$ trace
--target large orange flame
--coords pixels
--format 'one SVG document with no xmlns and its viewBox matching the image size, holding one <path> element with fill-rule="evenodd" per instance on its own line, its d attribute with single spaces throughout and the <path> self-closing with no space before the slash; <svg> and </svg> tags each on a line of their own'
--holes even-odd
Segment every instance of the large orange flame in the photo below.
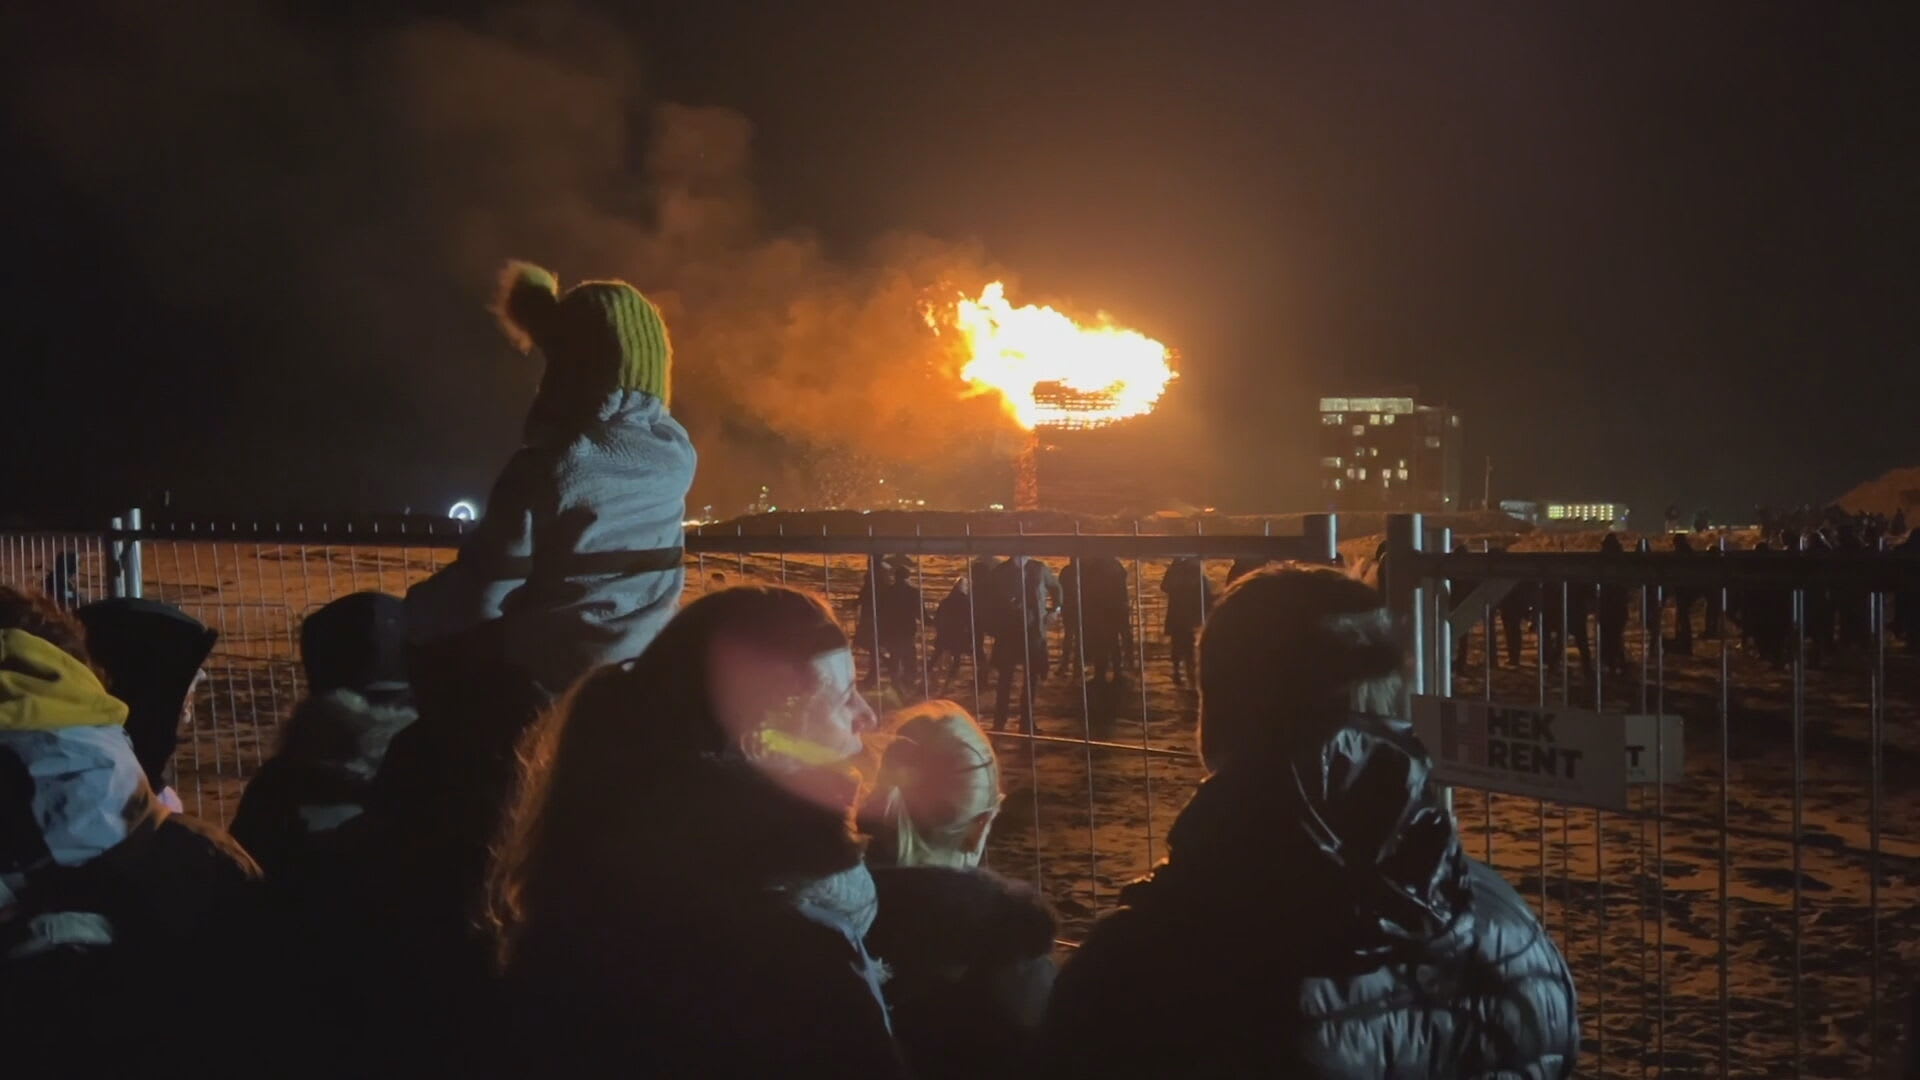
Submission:
<svg viewBox="0 0 1920 1080">
<path fill-rule="evenodd" d="M 1012 307 L 1006 298 L 1002 282 L 988 283 L 978 299 L 960 298 L 953 317 L 968 342 L 970 356 L 960 373 L 978 392 L 997 391 L 1013 418 L 1028 431 L 1040 426 L 1097 427 L 1151 412 L 1174 375 L 1166 347 L 1136 331 L 1111 325 L 1102 315 L 1100 325 L 1083 326 L 1053 308 L 1034 306 Z"/>
</svg>

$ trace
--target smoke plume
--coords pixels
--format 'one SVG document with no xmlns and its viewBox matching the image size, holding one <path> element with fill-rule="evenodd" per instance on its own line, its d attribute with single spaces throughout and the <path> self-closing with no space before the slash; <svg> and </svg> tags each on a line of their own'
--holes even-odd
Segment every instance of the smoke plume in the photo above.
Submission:
<svg viewBox="0 0 1920 1080">
<path fill-rule="evenodd" d="M 675 410 L 693 431 L 704 459 L 693 502 L 732 512 L 765 483 L 779 502 L 807 503 L 856 472 L 946 498 L 973 498 L 985 460 L 980 433 L 1006 426 L 994 402 L 961 399 L 953 341 L 930 332 L 922 310 L 998 275 L 978 249 L 914 235 L 881 236 L 860 258 L 834 258 L 805 233 L 771 233 L 759 218 L 752 180 L 752 125 L 737 112 L 650 100 L 634 50 L 620 28 L 567 5 L 504 6 L 472 19 L 357 22 L 236 0 L 189 6 L 131 1 L 95 10 L 52 9 L 7 19 L 16 126 L 30 133 L 121 234 L 139 275 L 187 330 L 187 340 L 155 341 L 154 357 L 184 378 L 216 378 L 235 407 L 218 430 L 195 433 L 204 460 L 224 466 L 223 492 L 301 491 L 311 498 L 425 502 L 482 483 L 510 446 L 538 373 L 500 338 L 484 308 L 498 265 L 513 256 L 549 265 L 565 285 L 589 277 L 624 277 L 661 305 L 675 339 Z"/>
</svg>

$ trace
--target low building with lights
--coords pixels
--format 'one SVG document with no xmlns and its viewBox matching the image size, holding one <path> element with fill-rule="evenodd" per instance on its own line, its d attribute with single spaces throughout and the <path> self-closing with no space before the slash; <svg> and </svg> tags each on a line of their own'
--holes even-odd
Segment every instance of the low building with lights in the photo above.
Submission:
<svg viewBox="0 0 1920 1080">
<path fill-rule="evenodd" d="M 1629 512 L 1627 504 L 1623 501 L 1596 500 L 1576 501 L 1545 500 L 1541 504 L 1542 526 L 1550 528 L 1623 530 L 1627 527 Z"/>
<path fill-rule="evenodd" d="M 1391 396 L 1327 397 L 1319 398 L 1319 479 L 1324 504 L 1332 511 L 1392 511 L 1447 512 L 1462 510 L 1463 434 L 1461 413 L 1446 406 L 1420 404 L 1411 393 Z"/>
<path fill-rule="evenodd" d="M 1585 530 L 1624 530 L 1628 525 L 1629 507 L 1623 500 L 1502 500 L 1500 510 L 1517 519 L 1536 526 L 1552 529 Z"/>
</svg>

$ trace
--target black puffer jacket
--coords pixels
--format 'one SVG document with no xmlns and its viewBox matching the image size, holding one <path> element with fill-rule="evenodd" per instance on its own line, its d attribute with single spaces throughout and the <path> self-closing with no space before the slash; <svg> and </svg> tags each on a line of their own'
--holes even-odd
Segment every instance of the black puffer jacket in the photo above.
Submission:
<svg viewBox="0 0 1920 1080">
<path fill-rule="evenodd" d="M 986 871 L 928 867 L 873 867 L 879 913 L 865 940 L 869 949 L 891 972 L 884 989 L 895 1032 L 913 1076 L 924 1079 L 1005 1076 L 1024 1061 L 1043 1016 L 1057 970 L 1053 961 L 1055 918 L 1032 890 Z"/>
<path fill-rule="evenodd" d="M 1466 858 L 1430 775 L 1427 753 L 1403 724 L 1357 717 L 1323 744 L 1269 764 L 1237 763 L 1202 785 L 1169 834 L 1170 857 L 1148 878 L 1122 891 L 1123 908 L 1104 919 L 1061 973 L 1043 1038 L 1043 1075 L 1058 1077 L 1133 1075 L 1553 1079 L 1571 1075 L 1579 1045 L 1572 974 L 1520 897 L 1495 872 Z"/>
</svg>

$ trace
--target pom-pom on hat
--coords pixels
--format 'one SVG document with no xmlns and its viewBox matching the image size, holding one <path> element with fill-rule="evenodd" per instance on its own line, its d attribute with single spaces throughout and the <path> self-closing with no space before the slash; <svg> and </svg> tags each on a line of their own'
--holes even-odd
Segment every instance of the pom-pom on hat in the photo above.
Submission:
<svg viewBox="0 0 1920 1080">
<path fill-rule="evenodd" d="M 643 391 L 669 402 L 671 385 L 671 343 L 659 310 L 636 289 L 622 281 L 588 281 L 561 292 L 554 274 L 534 264 L 514 260 L 504 269 L 495 310 L 509 337 L 522 349 L 538 348 L 547 363 L 540 396 L 581 404 L 593 403 L 614 390 Z"/>
</svg>

